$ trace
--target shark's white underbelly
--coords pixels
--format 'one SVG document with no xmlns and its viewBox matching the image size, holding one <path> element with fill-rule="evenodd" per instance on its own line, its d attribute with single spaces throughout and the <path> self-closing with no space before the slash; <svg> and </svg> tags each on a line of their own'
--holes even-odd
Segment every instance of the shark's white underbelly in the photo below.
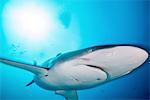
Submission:
<svg viewBox="0 0 150 100">
<path fill-rule="evenodd" d="M 106 81 L 108 76 L 107 75 L 105 72 L 98 68 L 94 68 L 89 66 L 83 65 L 79 65 L 75 67 L 70 67 L 69 69 L 65 69 L 65 67 L 60 67 L 56 69 L 58 70 L 52 70 L 54 71 L 49 73 L 52 74 L 53 72 L 53 78 L 47 79 L 50 77 L 41 78 L 41 80 L 38 79 L 38 80 L 37 84 L 43 88 L 51 90 L 55 90 L 68 89 L 75 89 L 77 90 L 90 88 L 96 86 L 105 81 Z M 53 82 L 49 81 L 52 80 L 53 80 Z"/>
<path fill-rule="evenodd" d="M 72 88 L 80 89 L 89 88 L 97 85 L 103 82 L 107 79 L 107 74 L 105 72 L 98 68 L 94 68 L 89 66 L 83 65 L 79 65 L 75 67 L 70 67 L 70 69 L 64 69 L 64 74 L 58 77 L 62 77 L 61 80 L 61 82 L 64 82 L 61 84 L 66 84 L 66 85 L 71 87 Z M 63 70 L 62 68 L 61 70 Z"/>
</svg>

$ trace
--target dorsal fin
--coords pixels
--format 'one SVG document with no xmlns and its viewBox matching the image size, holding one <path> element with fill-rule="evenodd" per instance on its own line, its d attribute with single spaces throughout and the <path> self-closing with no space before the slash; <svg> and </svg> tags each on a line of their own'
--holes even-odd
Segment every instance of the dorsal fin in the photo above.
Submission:
<svg viewBox="0 0 150 100">
<path fill-rule="evenodd" d="M 53 58 L 49 58 L 51 59 L 46 60 L 41 66 L 45 68 L 47 68 L 48 67 L 50 62 Z"/>
<path fill-rule="evenodd" d="M 41 66 L 43 67 L 41 68 L 45 68 L 49 69 L 50 66 L 53 65 L 53 64 L 57 57 L 58 57 L 63 53 L 59 53 L 54 57 L 50 58 L 44 62 Z"/>
</svg>

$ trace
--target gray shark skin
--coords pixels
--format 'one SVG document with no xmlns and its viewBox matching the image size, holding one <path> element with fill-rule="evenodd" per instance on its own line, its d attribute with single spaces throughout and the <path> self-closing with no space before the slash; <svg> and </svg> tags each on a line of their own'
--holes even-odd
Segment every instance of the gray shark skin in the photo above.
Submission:
<svg viewBox="0 0 150 100">
<path fill-rule="evenodd" d="M 0 62 L 11 66 L 20 68 L 31 72 L 35 74 L 35 76 L 32 82 L 26 85 L 28 86 L 35 82 L 36 84 L 42 88 L 49 90 L 55 91 L 56 94 L 64 96 L 67 100 L 78 100 L 77 92 L 75 91 L 80 90 L 87 89 L 98 86 L 99 85 L 117 78 L 128 74 L 143 64 L 149 56 L 147 51 L 137 46 L 131 45 L 106 45 L 102 46 L 96 46 L 71 52 L 70 52 L 63 54 L 59 54 L 55 57 L 47 60 L 40 66 L 27 64 L 10 60 L 6 59 L 0 58 Z"/>
</svg>

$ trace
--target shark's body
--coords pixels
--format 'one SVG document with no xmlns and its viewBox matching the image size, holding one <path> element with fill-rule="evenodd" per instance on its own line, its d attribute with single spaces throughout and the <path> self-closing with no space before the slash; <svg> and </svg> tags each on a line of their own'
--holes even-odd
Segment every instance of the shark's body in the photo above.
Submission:
<svg viewBox="0 0 150 100">
<path fill-rule="evenodd" d="M 47 60 L 41 67 L 39 67 L 35 65 L 24 64 L 19 62 L 15 62 L 10 60 L 4 59 L 0 59 L 0 62 L 17 67 L 27 70 L 35 74 L 34 81 L 33 79 L 32 83 L 34 82 L 39 86 L 45 89 L 55 91 L 56 94 L 62 95 L 68 100 L 77 100 L 77 95 L 76 90 L 88 89 L 109 81 L 116 78 L 127 74 L 138 67 L 145 62 L 145 61 L 148 57 L 148 53 L 144 50 L 138 47 L 129 45 L 108 45 L 104 46 L 97 46 L 84 49 L 71 52 L 63 54 L 58 54 L 55 58 Z"/>
</svg>

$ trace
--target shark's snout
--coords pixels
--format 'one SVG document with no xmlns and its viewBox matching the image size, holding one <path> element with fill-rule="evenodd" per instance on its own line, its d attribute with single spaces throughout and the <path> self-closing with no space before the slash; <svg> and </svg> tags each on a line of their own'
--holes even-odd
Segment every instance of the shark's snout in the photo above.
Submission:
<svg viewBox="0 0 150 100">
<path fill-rule="evenodd" d="M 145 63 L 145 61 L 148 57 L 148 53 L 144 50 L 139 48 L 137 49 L 134 51 L 133 51 L 135 54 L 135 58 L 137 63 L 142 64 L 144 61 Z"/>
<path fill-rule="evenodd" d="M 126 52 L 126 56 L 129 58 L 126 59 L 129 63 L 131 66 L 130 65 L 129 69 L 132 70 L 138 67 L 144 63 L 148 57 L 148 53 L 143 49 L 136 47 L 129 47 L 125 49 L 127 53 Z"/>
</svg>

